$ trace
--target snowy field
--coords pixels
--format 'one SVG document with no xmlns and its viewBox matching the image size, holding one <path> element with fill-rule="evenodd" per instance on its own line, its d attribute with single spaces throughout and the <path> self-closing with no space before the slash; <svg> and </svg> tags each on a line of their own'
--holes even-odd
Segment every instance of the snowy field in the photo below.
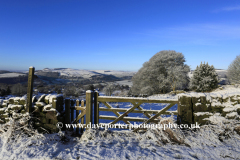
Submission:
<svg viewBox="0 0 240 160">
<path fill-rule="evenodd" d="M 120 81 L 115 81 L 117 84 L 122 85 L 127 85 L 131 87 L 133 86 L 131 85 L 133 85 L 131 80 L 124 80 Z"/>
<path fill-rule="evenodd" d="M 88 78 L 95 75 L 103 75 L 101 74 L 108 75 L 113 75 L 120 78 L 126 76 L 134 76 L 132 75 L 136 72 L 121 71 L 107 70 L 92 70 L 76 69 L 67 68 L 59 69 L 52 69 L 47 68 L 42 70 L 42 71 L 47 72 L 59 72 L 61 76 L 79 77 Z"/>
<path fill-rule="evenodd" d="M 47 72 L 59 72 L 60 74 L 60 75 L 73 77 L 77 77 L 90 78 L 91 76 L 104 74 L 105 75 L 113 75 L 120 78 L 126 76 L 132 76 L 137 72 L 125 71 L 105 70 L 92 70 L 76 69 L 66 68 L 52 69 L 46 68 L 40 71 Z M 20 75 L 24 75 L 26 74 L 18 73 L 2 73 L 4 74 L 0 74 L 0 78 L 3 77 L 17 77 Z M 225 70 L 220 70 L 216 69 L 217 74 L 218 72 L 219 78 L 225 78 L 227 71 Z M 190 78 L 191 78 L 193 74 L 193 71 L 192 71 L 188 74 Z M 28 73 L 28 71 L 24 71 L 24 73 Z"/>
<path fill-rule="evenodd" d="M 240 122 L 232 120 L 227 123 L 220 123 L 216 125 L 206 125 L 196 130 L 187 130 L 171 129 L 167 130 L 159 129 L 150 129 L 144 133 L 137 133 L 127 130 L 118 131 L 90 129 L 84 132 L 84 134 L 80 137 L 72 136 L 70 131 L 52 134 L 39 134 L 35 131 L 19 125 L 19 121 L 12 120 L 8 123 L 0 126 L 0 159 L 52 159 L 60 160 L 71 159 L 113 159 L 117 160 L 128 159 L 197 159 L 240 159 L 240 136 L 234 131 L 234 127 L 239 126 Z M 220 94 L 222 95 L 236 93 L 240 93 L 240 88 L 235 86 L 226 86 L 221 89 L 220 88 L 209 94 Z M 149 97 L 149 98 L 160 99 L 177 99 L 177 96 L 165 94 L 160 94 Z M 160 123 L 173 122 L 173 117 L 167 117 L 161 119 Z"/>
<path fill-rule="evenodd" d="M 0 74 L 0 78 L 8 78 L 17 77 L 21 75 L 25 75 L 27 74 L 19 73 L 3 73 L 5 74 Z"/>
</svg>

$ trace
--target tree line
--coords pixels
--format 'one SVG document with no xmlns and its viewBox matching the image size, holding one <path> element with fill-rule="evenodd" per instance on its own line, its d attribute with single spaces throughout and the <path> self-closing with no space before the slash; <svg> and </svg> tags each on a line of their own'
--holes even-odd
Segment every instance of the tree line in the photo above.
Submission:
<svg viewBox="0 0 240 160">
<path fill-rule="evenodd" d="M 22 96 L 26 94 L 27 92 L 27 84 L 23 84 L 19 83 L 11 85 L 2 83 L 0 85 L 0 95 L 1 97 L 12 94 L 13 95 Z"/>
<path fill-rule="evenodd" d="M 209 92 L 217 88 L 218 88 L 219 78 L 213 65 L 210 66 L 209 64 L 204 62 L 197 66 L 193 73 L 193 77 L 190 79 L 188 75 L 190 71 L 190 67 L 185 63 L 186 61 L 184 56 L 182 53 L 171 50 L 164 50 L 157 53 L 148 61 L 143 64 L 143 65 L 133 77 L 132 79 L 133 85 L 131 89 L 132 94 L 145 94 L 149 95 L 163 93 L 167 93 L 171 91 L 182 90 L 187 90 L 185 91 L 192 90 L 198 92 Z M 227 76 L 231 84 L 240 83 L 240 54 L 229 66 Z"/>
<path fill-rule="evenodd" d="M 50 85 L 46 85 L 43 83 L 39 83 L 41 84 L 34 84 L 34 94 L 42 93 L 47 94 L 53 93 L 62 94 L 66 97 L 77 97 L 85 95 L 86 90 L 90 90 L 94 91 L 95 90 L 102 91 L 107 95 L 112 95 L 113 92 L 117 90 L 121 91 L 122 96 L 123 95 L 127 95 L 128 91 L 130 87 L 127 85 L 120 85 L 115 83 L 101 84 L 101 83 L 92 85 L 94 84 L 83 85 L 79 83 L 69 83 L 65 85 L 60 85 L 56 84 Z M 10 95 L 22 96 L 26 94 L 27 94 L 27 83 L 19 83 L 11 85 L 2 83 L 0 85 L 0 97 L 6 96 L 12 94 Z"/>
</svg>

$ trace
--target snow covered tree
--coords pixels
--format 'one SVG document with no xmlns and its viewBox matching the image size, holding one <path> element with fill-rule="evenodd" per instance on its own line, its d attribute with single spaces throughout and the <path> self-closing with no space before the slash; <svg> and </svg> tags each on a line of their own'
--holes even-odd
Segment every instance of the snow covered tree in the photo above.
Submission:
<svg viewBox="0 0 240 160">
<path fill-rule="evenodd" d="M 240 55 L 236 57 L 234 61 L 230 64 L 227 71 L 227 75 L 229 80 L 232 84 L 240 84 Z"/>
<path fill-rule="evenodd" d="M 213 65 L 211 66 L 209 66 L 207 62 L 205 65 L 205 61 L 203 65 L 201 61 L 201 63 L 199 67 L 198 65 L 193 73 L 193 77 L 191 78 L 190 87 L 191 89 L 196 91 L 199 92 L 203 92 L 210 91 L 218 87 L 218 82 L 219 84 L 218 78 L 218 74 L 217 74 Z"/>
<path fill-rule="evenodd" d="M 111 96 L 114 91 L 116 90 L 117 86 L 117 85 L 113 83 L 109 83 L 108 85 L 104 87 L 103 92 L 104 92 L 106 96 Z"/>
<path fill-rule="evenodd" d="M 132 93 L 135 94 L 146 94 L 150 95 L 160 93 L 164 93 L 168 92 L 172 90 L 174 91 L 177 89 L 183 89 L 188 87 L 189 80 L 188 73 L 190 71 L 190 67 L 188 65 L 184 64 L 185 60 L 185 59 L 182 53 L 171 50 L 164 50 L 157 53 L 148 61 L 144 63 L 142 68 L 134 75 L 132 79 L 133 85 L 131 89 Z"/>
</svg>

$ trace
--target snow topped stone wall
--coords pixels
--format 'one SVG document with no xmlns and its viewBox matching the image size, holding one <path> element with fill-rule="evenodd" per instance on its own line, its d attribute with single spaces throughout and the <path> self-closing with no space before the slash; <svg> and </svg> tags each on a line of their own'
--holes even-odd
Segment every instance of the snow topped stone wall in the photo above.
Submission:
<svg viewBox="0 0 240 160">
<path fill-rule="evenodd" d="M 37 129 L 40 133 L 46 130 L 50 133 L 58 132 L 58 127 L 57 129 L 56 124 L 59 122 L 63 122 L 64 117 L 63 116 L 63 95 L 50 95 L 52 94 L 46 95 L 44 94 L 39 97 L 35 96 L 34 95 L 32 99 L 34 110 L 32 114 L 33 114 L 33 127 Z M 24 116 L 24 114 L 28 114 L 26 111 L 26 104 L 27 100 L 26 97 L 16 97 L 6 100 L 0 100 L 0 125 L 9 121 L 10 117 L 13 117 L 13 114 L 16 118 L 20 118 Z"/>
<path fill-rule="evenodd" d="M 46 95 L 44 94 L 36 100 L 35 101 L 33 107 L 34 105 L 34 109 L 33 116 L 38 118 L 34 121 L 34 126 L 37 130 L 41 132 L 45 129 L 51 133 L 59 132 L 58 131 L 58 127 L 57 129 L 56 124 L 59 122 L 63 122 L 64 117 L 63 116 L 63 95 L 50 95 L 52 94 Z"/>
<path fill-rule="evenodd" d="M 18 113 L 18 118 L 20 118 L 23 116 L 21 115 L 26 113 L 26 97 L 13 97 L 15 98 L 10 98 L 7 100 L 0 100 L 1 101 L 3 102 L 1 103 L 0 104 L 0 124 L 1 124 L 5 123 L 9 121 L 9 117 L 11 117 L 14 113 Z"/>
<path fill-rule="evenodd" d="M 201 124 L 205 124 L 209 122 L 212 123 L 217 123 L 224 120 L 227 121 L 227 119 L 238 119 L 239 121 L 240 113 L 240 93 L 236 92 L 233 93 L 223 93 L 225 94 L 217 93 L 189 93 L 179 94 L 178 99 L 179 99 L 178 116 L 179 114 L 178 119 L 179 123 L 185 123 L 189 124 L 197 122 Z"/>
</svg>

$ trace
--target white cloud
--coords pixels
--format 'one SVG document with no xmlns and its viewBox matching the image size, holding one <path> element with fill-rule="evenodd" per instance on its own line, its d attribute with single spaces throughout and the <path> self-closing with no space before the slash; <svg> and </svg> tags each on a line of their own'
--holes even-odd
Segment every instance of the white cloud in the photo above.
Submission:
<svg viewBox="0 0 240 160">
<path fill-rule="evenodd" d="M 163 39 L 173 43 L 185 44 L 190 45 L 188 44 L 199 45 L 216 45 L 220 41 L 233 40 L 240 39 L 240 24 L 233 24 L 235 25 L 227 24 L 217 24 L 211 23 L 213 24 L 207 23 L 209 24 L 191 24 L 180 26 L 172 27 L 161 29 L 149 30 L 144 33 L 140 33 L 143 34 L 143 35 L 159 39 Z"/>
<path fill-rule="evenodd" d="M 213 11 L 213 12 L 217 12 L 228 11 L 233 11 L 240 10 L 240 5 L 236 5 L 238 6 L 228 7 L 226 7 L 219 9 Z"/>
<path fill-rule="evenodd" d="M 170 28 L 171 31 L 179 32 L 183 34 L 191 35 L 191 36 L 195 35 L 200 37 L 204 37 L 221 38 L 219 39 L 224 38 L 236 39 L 240 38 L 240 26 L 238 25 L 217 24 L 216 24 L 195 24 L 191 25 L 186 25 L 186 26 Z"/>
</svg>

